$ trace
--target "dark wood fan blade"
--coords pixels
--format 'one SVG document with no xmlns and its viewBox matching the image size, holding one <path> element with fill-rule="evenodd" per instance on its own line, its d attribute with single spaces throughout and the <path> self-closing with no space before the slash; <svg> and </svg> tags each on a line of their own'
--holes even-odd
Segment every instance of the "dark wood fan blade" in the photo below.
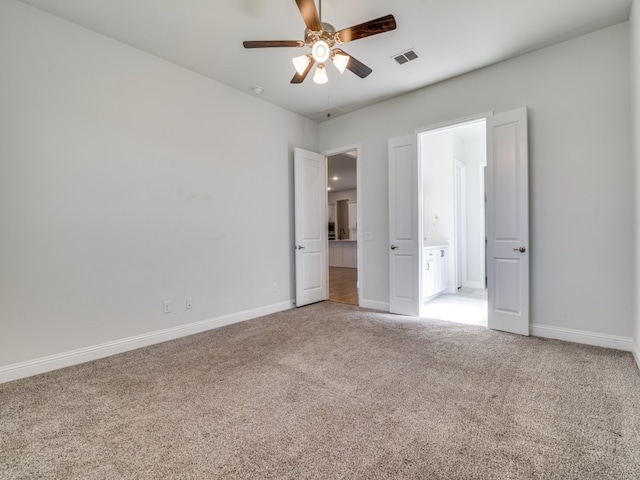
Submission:
<svg viewBox="0 0 640 480">
<path fill-rule="evenodd" d="M 299 84 L 303 82 L 315 63 L 315 61 L 312 57 L 310 60 L 311 60 L 309 64 L 303 73 L 304 74 L 299 74 L 296 72 L 290 83 L 295 84 Z"/>
<path fill-rule="evenodd" d="M 394 15 L 388 15 L 367 22 L 344 29 L 337 32 L 336 38 L 339 43 L 344 43 L 397 29 Z"/>
<path fill-rule="evenodd" d="M 292 40 L 268 40 L 266 41 L 244 41 L 242 45 L 246 48 L 256 48 L 279 47 L 300 47 L 304 46 L 304 42 L 300 41 Z"/>
<path fill-rule="evenodd" d="M 296 0 L 297 5 L 299 9 L 303 19 L 308 29 L 312 31 L 322 31 L 322 25 L 315 4 L 315 0 Z"/>
<path fill-rule="evenodd" d="M 339 48 L 335 48 L 334 50 L 336 53 L 340 53 L 346 55 L 350 57 L 348 62 L 346 68 L 361 78 L 366 78 L 371 72 L 372 74 L 372 69 Z"/>
</svg>

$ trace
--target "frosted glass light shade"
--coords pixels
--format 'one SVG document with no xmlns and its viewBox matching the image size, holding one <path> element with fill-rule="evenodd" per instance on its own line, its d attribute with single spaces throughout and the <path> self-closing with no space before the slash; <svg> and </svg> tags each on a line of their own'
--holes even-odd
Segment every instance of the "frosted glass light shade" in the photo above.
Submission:
<svg viewBox="0 0 640 480">
<path fill-rule="evenodd" d="M 308 55 L 303 55 L 296 57 L 292 58 L 292 61 L 295 68 L 298 74 L 302 75 L 308 66 L 310 62 L 310 59 Z"/>
<path fill-rule="evenodd" d="M 345 70 L 349 62 L 350 58 L 348 55 L 341 53 L 334 53 L 332 57 L 333 62 L 334 64 L 341 74 L 344 73 Z"/>
<path fill-rule="evenodd" d="M 312 54 L 314 59 L 319 63 L 324 63 L 329 57 L 330 53 L 330 49 L 328 44 L 323 40 L 319 40 L 315 42 L 312 48 Z"/>
<path fill-rule="evenodd" d="M 328 78 L 324 64 L 320 63 L 316 68 L 316 70 L 314 76 L 313 81 L 318 84 L 325 84 L 328 80 Z"/>
</svg>

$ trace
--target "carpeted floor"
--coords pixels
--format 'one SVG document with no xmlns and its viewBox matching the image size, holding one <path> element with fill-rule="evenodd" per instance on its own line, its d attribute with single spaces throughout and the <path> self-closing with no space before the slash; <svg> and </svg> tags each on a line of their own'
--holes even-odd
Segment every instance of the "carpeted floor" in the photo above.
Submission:
<svg viewBox="0 0 640 480">
<path fill-rule="evenodd" d="M 491 331 L 481 327 L 381 314 L 346 305 L 324 302 L 34 377 L 0 385 L 0 479 L 48 478 L 153 479 L 163 478 L 334 479 L 640 479 L 640 375 L 629 353 Z"/>
</svg>

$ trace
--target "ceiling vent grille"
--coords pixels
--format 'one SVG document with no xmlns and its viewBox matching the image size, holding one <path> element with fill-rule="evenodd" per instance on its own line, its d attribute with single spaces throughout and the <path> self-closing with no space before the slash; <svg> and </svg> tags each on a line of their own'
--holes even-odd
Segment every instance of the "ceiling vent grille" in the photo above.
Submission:
<svg viewBox="0 0 640 480">
<path fill-rule="evenodd" d="M 416 59 L 419 58 L 417 54 L 414 50 L 410 49 L 402 53 L 395 55 L 392 57 L 397 63 L 401 65 L 407 63 Z"/>
</svg>

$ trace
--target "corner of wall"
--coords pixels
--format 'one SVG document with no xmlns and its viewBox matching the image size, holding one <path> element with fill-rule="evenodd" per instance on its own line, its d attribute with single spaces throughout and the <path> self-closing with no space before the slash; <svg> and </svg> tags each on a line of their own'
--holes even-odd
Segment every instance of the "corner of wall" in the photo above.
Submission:
<svg viewBox="0 0 640 480">
<path fill-rule="evenodd" d="M 634 189 L 636 214 L 634 215 L 636 219 L 635 232 L 635 251 L 634 272 L 635 291 L 633 326 L 633 346 L 632 350 L 637 364 L 640 369 L 640 296 L 637 288 L 640 283 L 640 221 L 637 220 L 640 207 L 640 90 L 637 85 L 640 80 L 640 0 L 633 0 L 630 16 L 630 48 L 632 109 L 632 150 L 634 158 L 635 174 L 635 182 Z"/>
</svg>

